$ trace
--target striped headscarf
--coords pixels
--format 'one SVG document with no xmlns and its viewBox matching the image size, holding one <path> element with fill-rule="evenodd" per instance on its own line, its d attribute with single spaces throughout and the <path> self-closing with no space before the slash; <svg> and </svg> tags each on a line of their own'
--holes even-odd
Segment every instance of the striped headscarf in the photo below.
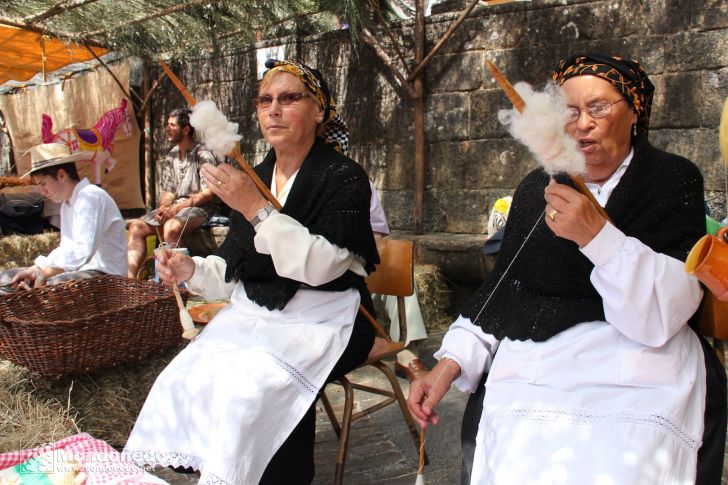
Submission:
<svg viewBox="0 0 728 485">
<path fill-rule="evenodd" d="M 264 77 L 270 73 L 283 72 L 293 75 L 303 82 L 306 87 L 314 94 L 319 106 L 324 112 L 323 122 L 324 130 L 321 136 L 327 144 L 331 145 L 342 154 L 347 155 L 349 150 L 348 127 L 344 120 L 336 111 L 336 103 L 323 77 L 319 71 L 294 60 L 284 60 L 268 59 L 265 64 L 268 69 L 264 75 Z"/>
<path fill-rule="evenodd" d="M 632 107 L 638 116 L 636 127 L 638 135 L 647 135 L 654 92 L 654 86 L 643 69 L 637 61 L 593 53 L 579 53 L 560 61 L 558 68 L 552 74 L 552 79 L 560 85 L 570 78 L 583 75 L 591 75 L 604 79 L 614 86 Z"/>
</svg>

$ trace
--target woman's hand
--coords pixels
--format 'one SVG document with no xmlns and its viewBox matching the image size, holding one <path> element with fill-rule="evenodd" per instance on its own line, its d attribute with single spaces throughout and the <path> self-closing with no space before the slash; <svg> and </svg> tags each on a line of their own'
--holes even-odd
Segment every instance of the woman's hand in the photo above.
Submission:
<svg viewBox="0 0 728 485">
<path fill-rule="evenodd" d="M 544 191 L 547 204 L 545 210 L 546 216 L 545 221 L 548 227 L 558 236 L 572 241 L 584 248 L 601 230 L 607 221 L 599 213 L 587 197 L 569 186 L 557 183 L 552 179 Z"/>
<path fill-rule="evenodd" d="M 230 207 L 244 215 L 248 220 L 252 220 L 259 209 L 263 208 L 267 203 L 266 199 L 261 195 L 255 184 L 247 174 L 227 164 L 221 164 L 217 166 L 206 163 L 202 165 L 203 174 L 211 191 Z"/>
<path fill-rule="evenodd" d="M 411 383 L 407 403 L 410 411 L 414 419 L 421 428 L 425 429 L 428 423 L 435 425 L 439 424 L 439 417 L 433 408 L 440 402 L 449 389 L 452 383 L 459 375 L 461 371 L 460 367 L 454 360 L 448 359 L 441 359 L 435 367 L 429 372 Z"/>
<path fill-rule="evenodd" d="M 161 281 L 171 286 L 175 283 L 179 284 L 190 279 L 194 273 L 195 267 L 195 263 L 191 257 L 173 250 L 166 247 L 159 247 L 154 252 L 155 256 L 157 273 Z"/>
</svg>

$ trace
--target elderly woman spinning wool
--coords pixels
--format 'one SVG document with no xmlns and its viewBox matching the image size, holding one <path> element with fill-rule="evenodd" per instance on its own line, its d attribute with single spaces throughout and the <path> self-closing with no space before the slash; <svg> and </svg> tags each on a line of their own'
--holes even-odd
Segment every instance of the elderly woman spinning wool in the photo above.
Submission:
<svg viewBox="0 0 728 485">
<path fill-rule="evenodd" d="M 713 352 L 704 350 L 702 339 L 687 325 L 701 303 L 702 291 L 697 280 L 686 274 L 682 262 L 697 239 L 705 233 L 702 175 L 694 164 L 683 158 L 657 149 L 648 142 L 648 124 L 654 87 L 637 62 L 587 52 L 563 60 L 552 77 L 565 97 L 564 116 L 565 130 L 585 159 L 584 182 L 609 216 L 608 221 L 563 173 L 551 179 L 542 168 L 529 173 L 517 188 L 495 271 L 466 305 L 445 336 L 434 370 L 411 386 L 408 405 L 421 426 L 439 422 L 435 407 L 453 382 L 462 390 L 474 392 L 484 373 L 488 373 L 470 483 L 549 483 L 678 484 L 697 483 L 719 483 L 725 432 L 725 396 L 713 394 L 713 384 L 725 386 L 725 375 Z"/>
<path fill-rule="evenodd" d="M 370 189 L 367 175 L 359 165 L 339 152 L 348 144 L 346 125 L 335 110 L 335 103 L 320 72 L 297 62 L 269 60 L 255 103 L 261 131 L 272 148 L 255 170 L 284 208 L 279 212 L 261 195 L 248 175 L 228 165 L 202 166 L 209 188 L 233 209 L 230 232 L 217 257 L 192 258 L 176 253 L 161 258 L 159 271 L 164 282 L 186 282 L 191 290 L 210 299 L 231 297 L 231 303 L 219 313 L 199 336 L 171 362 L 154 384 L 125 448 L 133 460 L 144 464 L 190 467 L 201 472 L 201 483 L 255 484 L 308 483 L 312 482 L 316 395 L 327 380 L 339 377 L 366 360 L 375 336 L 370 324 L 357 313 L 360 302 L 371 313 L 372 302 L 363 279 L 379 260 L 369 219 Z"/>
</svg>

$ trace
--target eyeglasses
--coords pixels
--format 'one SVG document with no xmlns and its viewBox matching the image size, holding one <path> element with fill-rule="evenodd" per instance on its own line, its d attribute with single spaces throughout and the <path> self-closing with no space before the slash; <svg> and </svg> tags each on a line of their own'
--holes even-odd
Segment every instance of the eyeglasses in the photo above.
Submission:
<svg viewBox="0 0 728 485">
<path fill-rule="evenodd" d="M 598 119 L 607 117 L 612 111 L 612 106 L 622 101 L 626 101 L 624 99 L 620 99 L 613 102 L 601 102 L 592 104 L 584 108 L 572 107 L 568 108 L 566 123 L 574 123 L 579 119 L 582 112 L 585 111 L 592 119 Z"/>
<path fill-rule="evenodd" d="M 282 92 L 279 96 L 275 97 L 268 95 L 260 96 L 253 98 L 253 103 L 257 110 L 264 110 L 270 108 L 271 104 L 275 98 L 280 105 L 287 106 L 297 102 L 303 98 L 311 96 L 311 93 L 289 92 Z"/>
</svg>

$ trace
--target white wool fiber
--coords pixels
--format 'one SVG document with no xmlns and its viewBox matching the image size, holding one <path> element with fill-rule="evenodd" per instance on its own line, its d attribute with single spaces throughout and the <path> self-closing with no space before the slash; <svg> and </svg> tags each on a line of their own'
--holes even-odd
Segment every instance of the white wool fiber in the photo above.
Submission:
<svg viewBox="0 0 728 485">
<path fill-rule="evenodd" d="M 199 102 L 193 106 L 190 118 L 190 123 L 201 136 L 202 141 L 205 145 L 218 159 L 222 159 L 235 148 L 236 144 L 242 137 L 238 132 L 238 124 L 229 122 L 225 115 L 219 110 L 213 101 L 206 100 Z"/>
<path fill-rule="evenodd" d="M 578 175 L 585 171 L 585 157 L 578 149 L 576 141 L 566 133 L 565 128 L 568 111 L 566 95 L 556 83 L 548 82 L 543 91 L 536 91 L 527 83 L 519 82 L 514 87 L 527 104 L 522 114 L 515 109 L 500 110 L 498 114 L 499 119 L 513 137 L 527 147 L 548 174 L 553 175 L 559 172 L 565 172 Z"/>
</svg>

